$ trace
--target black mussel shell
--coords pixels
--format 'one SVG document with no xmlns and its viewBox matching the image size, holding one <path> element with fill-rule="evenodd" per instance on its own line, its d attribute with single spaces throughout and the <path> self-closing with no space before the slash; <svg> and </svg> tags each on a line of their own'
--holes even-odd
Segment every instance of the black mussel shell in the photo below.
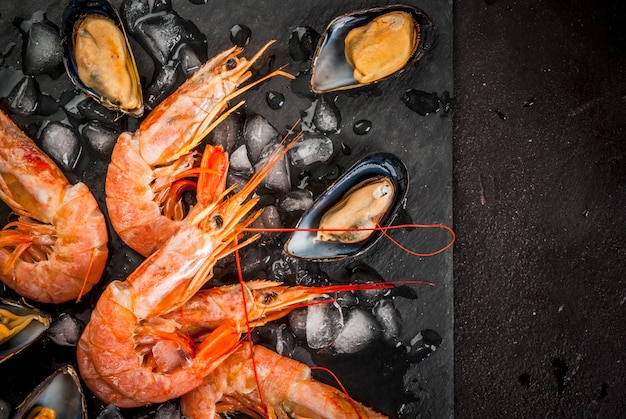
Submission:
<svg viewBox="0 0 626 419">
<path fill-rule="evenodd" d="M 48 409 L 54 411 L 55 419 L 87 419 L 87 413 L 86 402 L 77 372 L 71 365 L 67 365 L 60 368 L 38 385 L 18 408 L 16 413 L 13 419 L 19 419 L 29 417 L 34 409 Z"/>
<path fill-rule="evenodd" d="M 51 320 L 49 315 L 38 310 L 21 304 L 17 302 L 5 299 L 0 299 L 0 310 L 9 312 L 13 315 L 22 317 L 33 316 L 29 324 L 15 335 L 0 344 L 0 363 L 1 363 L 25 349 L 38 340 L 50 326 Z M 4 316 L 1 311 L 0 316 Z"/>
<path fill-rule="evenodd" d="M 388 5 L 355 11 L 338 17 L 331 22 L 319 41 L 312 65 L 310 87 L 312 92 L 319 94 L 334 91 L 356 88 L 383 80 L 396 75 L 422 58 L 430 48 L 434 40 L 434 27 L 430 18 L 420 9 L 406 5 Z M 394 11 L 406 12 L 411 15 L 418 32 L 418 41 L 412 54 L 401 69 L 394 73 L 365 84 L 361 83 L 354 78 L 353 69 L 348 63 L 345 54 L 345 37 L 353 29 L 365 25 L 377 17 Z"/>
<path fill-rule="evenodd" d="M 380 152 L 368 155 L 356 163 L 350 168 L 325 191 L 303 215 L 296 228 L 305 229 L 314 229 L 319 228 L 322 217 L 349 192 L 356 186 L 367 181 L 387 177 L 393 183 L 395 191 L 392 204 L 380 220 L 379 225 L 384 226 L 390 226 L 395 216 L 405 199 L 408 188 L 408 174 L 406 166 L 399 158 L 392 154 Z M 334 241 L 323 241 L 317 240 L 317 233 L 313 231 L 305 231 L 301 230 L 293 233 L 285 245 L 284 250 L 290 256 L 313 261 L 330 261 L 358 255 L 372 246 L 383 234 L 379 231 L 374 231 L 364 240 L 353 243 L 345 243 Z"/>
<path fill-rule="evenodd" d="M 117 11 L 108 0 L 71 0 L 64 12 L 61 31 L 63 52 L 63 60 L 66 71 L 73 84 L 88 95 L 108 108 L 138 118 L 142 116 L 144 111 L 144 105 L 141 84 L 135 60 L 126 31 Z M 125 41 L 128 64 L 129 76 L 132 80 L 133 88 L 133 95 L 138 104 L 132 109 L 128 109 L 106 97 L 100 92 L 91 87 L 86 86 L 81 80 L 79 76 L 75 47 L 75 32 L 79 24 L 87 17 L 94 15 L 104 17 L 113 22 L 121 32 Z"/>
</svg>

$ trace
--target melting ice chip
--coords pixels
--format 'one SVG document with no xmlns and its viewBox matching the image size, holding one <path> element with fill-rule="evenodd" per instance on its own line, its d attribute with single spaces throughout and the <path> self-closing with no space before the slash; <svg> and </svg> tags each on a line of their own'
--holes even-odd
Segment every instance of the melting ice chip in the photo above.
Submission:
<svg viewBox="0 0 626 419">
<path fill-rule="evenodd" d="M 71 127 L 63 123 L 55 121 L 47 124 L 41 133 L 39 138 L 43 150 L 65 170 L 71 170 L 75 167 L 81 152 L 81 147 L 78 135 Z"/>
<path fill-rule="evenodd" d="M 359 352 L 365 349 L 377 339 L 381 333 L 381 327 L 373 316 L 368 312 L 359 308 L 350 311 L 344 326 L 334 341 L 331 348 L 338 354 L 351 354 Z"/>
<path fill-rule="evenodd" d="M 84 328 L 84 324 L 79 320 L 69 314 L 63 313 L 51 325 L 47 332 L 49 338 L 58 345 L 63 346 L 75 347 L 76 346 Z"/>
<path fill-rule="evenodd" d="M 343 327 L 343 315 L 340 308 L 331 304 L 322 304 L 307 307 L 306 330 L 306 338 L 308 346 L 313 349 L 319 349 L 328 348 L 337 338 Z"/>
<path fill-rule="evenodd" d="M 300 167 L 307 166 L 312 164 L 329 160 L 333 153 L 333 141 L 323 135 L 307 134 L 304 138 L 296 143 L 289 152 L 290 157 L 293 164 Z"/>
<path fill-rule="evenodd" d="M 253 164 L 256 164 L 260 158 L 262 151 L 269 145 L 278 142 L 280 136 L 278 132 L 266 119 L 259 115 L 255 115 L 247 119 L 244 126 L 243 137 L 245 143 L 248 149 L 249 157 Z"/>
</svg>

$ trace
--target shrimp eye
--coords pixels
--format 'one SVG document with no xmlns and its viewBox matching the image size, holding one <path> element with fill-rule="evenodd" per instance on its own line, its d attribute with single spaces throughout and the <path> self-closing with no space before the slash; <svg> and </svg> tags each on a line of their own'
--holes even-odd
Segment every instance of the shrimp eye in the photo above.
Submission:
<svg viewBox="0 0 626 419">
<path fill-rule="evenodd" d="M 221 216 L 217 215 L 213 218 L 213 221 L 215 225 L 218 229 L 222 227 L 223 225 L 223 220 Z"/>
<path fill-rule="evenodd" d="M 232 59 L 228 59 L 225 66 L 228 71 L 235 69 L 237 65 L 237 61 L 235 59 L 231 58 Z"/>
<path fill-rule="evenodd" d="M 273 301 L 278 295 L 276 292 L 269 292 L 264 298 L 264 303 L 267 304 Z"/>
</svg>

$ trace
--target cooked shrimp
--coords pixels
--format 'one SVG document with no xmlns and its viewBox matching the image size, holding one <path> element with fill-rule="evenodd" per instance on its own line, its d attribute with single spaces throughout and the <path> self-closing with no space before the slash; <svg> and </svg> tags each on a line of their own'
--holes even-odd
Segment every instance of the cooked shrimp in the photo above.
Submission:
<svg viewBox="0 0 626 419">
<path fill-rule="evenodd" d="M 166 317 L 186 326 L 187 333 L 193 336 L 211 331 L 217 328 L 226 321 L 234 321 L 240 324 L 241 330 L 245 329 L 247 321 L 250 327 L 256 327 L 284 317 L 295 308 L 306 306 L 319 297 L 326 297 L 332 293 L 344 291 L 353 291 L 361 289 L 370 289 L 392 288 L 393 284 L 385 283 L 336 285 L 317 287 L 295 286 L 286 286 L 279 282 L 264 280 L 253 280 L 238 284 L 202 289 L 180 308 L 167 314 Z M 326 302 L 333 301 L 327 298 Z"/>
<path fill-rule="evenodd" d="M 204 379 L 203 384 L 181 398 L 181 409 L 183 414 L 190 419 L 215 419 L 217 413 L 240 411 L 259 417 L 280 418 L 294 417 L 299 418 L 351 419 L 362 418 L 383 418 L 386 417 L 351 399 L 344 393 L 333 387 L 314 380 L 311 376 L 311 369 L 300 362 L 281 356 L 270 350 L 261 346 L 254 346 L 254 365 L 252 361 L 250 346 L 242 345 Z M 266 405 L 267 412 L 263 409 L 262 404 Z"/>
<path fill-rule="evenodd" d="M 16 220 L 7 224 L 0 233 L 0 279 L 22 296 L 43 303 L 59 303 L 78 298 L 89 290 L 98 282 L 105 267 L 108 254 L 108 236 L 104 217 L 88 187 L 84 183 L 71 184 L 56 164 L 23 133 L 6 114 L 0 111 L 0 197 L 18 216 Z"/>
<path fill-rule="evenodd" d="M 176 233 L 138 267 L 124 282 L 114 281 L 108 285 L 98 301 L 87 326 L 80 339 L 77 352 L 79 368 L 86 385 L 103 401 L 125 407 L 137 406 L 176 398 L 198 386 L 206 375 L 239 344 L 240 330 L 236 321 L 227 321 L 196 347 L 183 325 L 164 316 L 169 312 L 181 307 L 211 278 L 213 267 L 216 261 L 256 239 L 256 235 L 238 243 L 238 238 L 249 224 L 257 218 L 261 211 L 251 212 L 259 199 L 249 196 L 289 148 L 279 146 L 262 167 L 237 193 L 222 200 L 233 188 L 226 190 L 218 200 L 209 204 L 199 203 L 192 208 Z"/>
<path fill-rule="evenodd" d="M 207 62 L 170 96 L 153 110 L 134 133 L 126 132 L 121 134 L 113 151 L 106 179 L 106 201 L 112 225 L 121 238 L 132 248 L 147 257 L 163 244 L 180 226 L 185 213 L 180 202 L 178 183 L 189 177 L 203 173 L 207 179 L 198 187 L 198 201 L 210 202 L 220 195 L 224 187 L 226 174 L 225 167 L 227 157 L 221 148 L 211 150 L 212 155 L 202 170 L 198 171 L 199 153 L 193 151 L 212 128 L 224 117 L 229 100 L 265 79 L 278 75 L 293 77 L 279 69 L 237 91 L 236 89 L 251 76 L 250 67 L 274 41 L 267 43 L 250 61 L 238 56 L 243 49 L 234 47 L 219 54 Z"/>
</svg>

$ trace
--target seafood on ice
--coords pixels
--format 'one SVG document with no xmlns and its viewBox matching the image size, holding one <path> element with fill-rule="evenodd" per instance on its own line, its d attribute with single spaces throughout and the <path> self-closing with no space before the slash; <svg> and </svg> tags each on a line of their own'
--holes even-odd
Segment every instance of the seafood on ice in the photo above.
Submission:
<svg viewBox="0 0 626 419">
<path fill-rule="evenodd" d="M 261 211 L 252 211 L 259 199 L 250 195 L 290 147 L 278 147 L 264 164 L 239 191 L 225 198 L 234 188 L 227 189 L 220 197 L 210 204 L 199 203 L 190 210 L 177 232 L 123 281 L 114 281 L 109 284 L 100 297 L 78 344 L 77 356 L 80 373 L 86 384 L 99 399 L 123 407 L 133 407 L 177 398 L 198 386 L 213 369 L 239 345 L 241 331 L 238 322 L 231 320 L 223 322 L 200 343 L 193 342 L 184 325 L 164 316 L 168 313 L 174 311 L 194 296 L 212 276 L 212 269 L 218 260 L 256 239 L 258 234 L 239 241 L 246 227 L 260 215 Z"/>
<path fill-rule="evenodd" d="M 106 201 L 112 225 L 121 238 L 132 248 L 144 256 L 150 255 L 178 230 L 188 210 L 181 201 L 182 193 L 190 188 L 197 189 L 197 200 L 206 204 L 214 201 L 223 191 L 226 179 L 227 156 L 221 148 L 208 146 L 204 153 L 211 153 L 203 160 L 195 149 L 215 125 L 225 118 L 229 100 L 265 79 L 279 75 L 293 77 L 279 69 L 240 89 L 238 87 L 251 77 L 250 67 L 273 42 L 269 42 L 250 61 L 238 55 L 243 51 L 236 46 L 223 52 L 208 61 L 184 83 L 149 114 L 134 133 L 126 132 L 121 134 L 113 151 L 106 179 Z M 195 185 L 189 178 L 201 176 Z"/>
<path fill-rule="evenodd" d="M 43 303 L 59 303 L 79 298 L 98 282 L 105 267 L 108 254 L 108 235 L 104 218 L 93 195 L 85 184 L 79 183 L 72 185 L 54 162 L 29 138 L 13 122 L 4 112 L 0 111 L 0 197 L 18 217 L 9 223 L 0 232 L 0 279 L 8 286 L 24 297 Z"/>
</svg>

